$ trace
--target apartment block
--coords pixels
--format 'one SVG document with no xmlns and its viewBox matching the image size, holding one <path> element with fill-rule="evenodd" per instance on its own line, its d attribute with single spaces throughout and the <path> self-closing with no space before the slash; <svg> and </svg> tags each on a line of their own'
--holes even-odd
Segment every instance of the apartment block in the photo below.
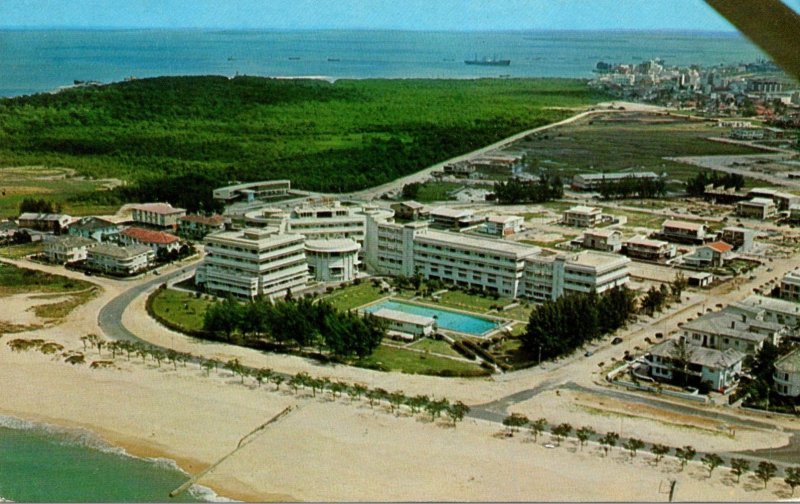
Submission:
<svg viewBox="0 0 800 504">
<path fill-rule="evenodd" d="M 176 229 L 180 218 L 186 215 L 186 210 L 181 208 L 176 208 L 167 203 L 147 203 L 134 206 L 132 210 L 132 218 L 135 223 L 147 226 Z"/>
<path fill-rule="evenodd" d="M 666 220 L 663 224 L 658 238 L 672 242 L 697 245 L 702 244 L 710 239 L 708 227 L 704 224 L 675 220 Z"/>
<path fill-rule="evenodd" d="M 665 262 L 669 259 L 675 256 L 675 247 L 667 242 L 659 240 L 653 240 L 641 237 L 634 237 L 623 243 L 622 251 L 629 257 L 648 261 L 659 262 Z"/>
<path fill-rule="evenodd" d="M 582 247 L 589 249 L 607 252 L 619 252 L 622 248 L 622 236 L 621 232 L 616 230 L 603 229 L 601 230 L 588 230 L 584 232 L 582 242 Z"/>
<path fill-rule="evenodd" d="M 602 221 L 602 210 L 599 208 L 579 205 L 566 210 L 563 215 L 563 223 L 568 226 L 573 226 L 577 227 L 590 228 L 594 227 Z"/>
<path fill-rule="evenodd" d="M 765 220 L 775 216 L 777 212 L 777 207 L 771 198 L 756 197 L 749 200 L 741 201 L 737 204 L 737 208 L 736 212 L 739 216 L 747 218 L 752 218 L 761 220 Z"/>
<path fill-rule="evenodd" d="M 800 302 L 800 271 L 794 270 L 785 275 L 781 280 L 780 289 L 780 295 L 782 299 L 795 302 Z"/>
<path fill-rule="evenodd" d="M 120 246 L 108 243 L 101 243 L 88 250 L 87 265 L 90 269 L 114 275 L 129 276 L 147 270 L 155 260 L 155 252 L 148 246 L 140 245 Z"/>
</svg>

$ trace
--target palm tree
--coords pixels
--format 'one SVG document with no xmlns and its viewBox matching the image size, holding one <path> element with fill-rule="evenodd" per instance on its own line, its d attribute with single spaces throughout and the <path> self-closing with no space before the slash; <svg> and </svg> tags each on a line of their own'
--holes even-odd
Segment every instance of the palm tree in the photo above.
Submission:
<svg viewBox="0 0 800 504">
<path fill-rule="evenodd" d="M 365 385 L 356 383 L 358 384 L 354 384 L 351 388 L 356 394 L 357 398 L 362 398 L 360 397 L 366 393 L 367 393 L 368 389 Z"/>
<path fill-rule="evenodd" d="M 166 355 L 167 359 L 171 361 L 174 365 L 174 369 L 177 370 L 177 361 L 179 357 L 178 352 L 171 348 L 166 351 Z"/>
<path fill-rule="evenodd" d="M 228 361 L 225 365 L 225 369 L 229 370 L 235 375 L 240 375 L 242 384 L 244 380 L 244 375 L 242 372 L 242 366 L 238 358 L 235 358 Z"/>
<path fill-rule="evenodd" d="M 393 414 L 396 408 L 399 411 L 400 406 L 402 405 L 406 398 L 403 391 L 396 391 L 391 393 L 390 393 L 388 397 L 390 405 L 390 409 Z"/>
<path fill-rule="evenodd" d="M 657 444 L 655 443 L 651 445 L 651 452 L 656 456 L 655 460 L 656 466 L 664 456 L 669 453 L 670 449 L 668 446 L 661 444 Z"/>
<path fill-rule="evenodd" d="M 737 476 L 737 484 L 740 480 L 741 475 L 745 473 L 749 470 L 750 466 L 750 462 L 748 460 L 740 458 L 732 458 L 730 462 L 731 464 L 731 473 Z"/>
<path fill-rule="evenodd" d="M 202 361 L 202 366 L 206 371 L 206 376 L 209 376 L 211 369 L 216 369 L 217 365 L 217 361 L 213 359 L 207 359 Z"/>
<path fill-rule="evenodd" d="M 517 413 L 512 413 L 503 419 L 503 424 L 508 430 L 508 434 L 511 435 L 516 432 L 521 428 L 529 424 L 529 420 L 527 416 Z"/>
<path fill-rule="evenodd" d="M 538 435 L 544 432 L 548 424 L 545 418 L 540 418 L 532 422 L 530 422 L 529 427 L 531 432 L 534 436 L 534 441 L 538 443 Z"/>
</svg>

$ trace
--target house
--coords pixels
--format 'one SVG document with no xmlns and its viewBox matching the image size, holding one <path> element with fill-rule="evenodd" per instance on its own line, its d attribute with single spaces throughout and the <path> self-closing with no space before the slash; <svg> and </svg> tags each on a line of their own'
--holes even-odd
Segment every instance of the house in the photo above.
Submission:
<svg viewBox="0 0 800 504">
<path fill-rule="evenodd" d="M 772 322 L 784 325 L 789 329 L 790 333 L 794 333 L 800 326 L 800 304 L 790 301 L 759 295 L 751 295 L 744 299 L 730 304 L 726 309 L 738 313 L 748 314 L 768 322 Z"/>
<path fill-rule="evenodd" d="M 675 247 L 667 242 L 659 240 L 654 240 L 641 237 L 635 237 L 628 240 L 623 243 L 622 252 L 629 257 L 646 261 L 661 262 L 665 262 L 669 259 L 675 256 Z"/>
<path fill-rule="evenodd" d="M 755 231 L 747 228 L 730 226 L 723 228 L 720 236 L 721 240 L 733 246 L 733 250 L 745 253 L 752 251 L 755 235 Z"/>
<path fill-rule="evenodd" d="M 573 177 L 571 185 L 574 190 L 589 191 L 596 191 L 605 183 L 615 183 L 627 178 L 631 178 L 656 180 L 660 177 L 652 172 L 618 172 L 616 173 L 598 173 L 580 174 Z"/>
<path fill-rule="evenodd" d="M 97 242 L 112 241 L 118 240 L 119 228 L 115 223 L 98 217 L 84 217 L 69 226 L 69 235 L 91 239 Z"/>
<path fill-rule="evenodd" d="M 653 346 L 645 358 L 650 369 L 651 376 L 656 379 L 673 380 L 678 373 L 685 372 L 688 377 L 688 383 L 695 384 L 704 383 L 708 385 L 710 389 L 723 392 L 738 382 L 737 375 L 741 372 L 743 360 L 746 356 L 743 352 L 730 348 L 723 350 L 687 345 L 681 348 L 682 343 L 669 339 Z"/>
<path fill-rule="evenodd" d="M 524 217 L 507 215 L 505 216 L 493 215 L 487 218 L 485 226 L 486 232 L 493 235 L 503 237 L 512 235 L 520 232 L 523 228 Z"/>
<path fill-rule="evenodd" d="M 129 276 L 146 270 L 155 262 L 155 253 L 150 247 L 143 245 L 121 246 L 109 243 L 97 244 L 88 251 L 86 264 L 90 269 L 114 275 Z"/>
<path fill-rule="evenodd" d="M 132 218 L 135 223 L 147 226 L 176 229 L 180 218 L 186 215 L 186 210 L 181 208 L 175 208 L 167 203 L 147 203 L 133 206 L 132 211 Z"/>
<path fill-rule="evenodd" d="M 149 246 L 156 253 L 163 249 L 166 253 L 180 250 L 181 244 L 180 239 L 176 236 L 169 233 L 136 227 L 128 227 L 120 232 L 120 241 L 125 245 L 132 245 L 136 244 Z"/>
<path fill-rule="evenodd" d="M 787 327 L 782 324 L 761 320 L 756 316 L 731 310 L 724 310 L 717 312 L 707 313 L 694 320 L 682 324 L 683 337 L 689 344 L 721 350 L 731 348 L 749 354 L 756 354 L 766 341 L 777 345 L 781 338 L 788 333 Z"/>
<path fill-rule="evenodd" d="M 566 210 L 563 215 L 563 225 L 588 228 L 593 227 L 602 222 L 603 215 L 601 208 L 578 205 Z"/>
<path fill-rule="evenodd" d="M 775 391 L 780 395 L 790 397 L 796 397 L 800 396 L 800 349 L 796 349 L 781 357 L 774 362 L 774 371 L 773 375 Z"/>
<path fill-rule="evenodd" d="M 620 231 L 612 229 L 604 229 L 600 230 L 588 230 L 584 232 L 582 243 L 583 248 L 597 250 L 607 252 L 619 252 L 622 247 L 622 235 Z"/>
<path fill-rule="evenodd" d="M 794 270 L 788 273 L 782 278 L 780 286 L 780 296 L 782 299 L 796 302 L 800 302 L 800 271 Z"/>
<path fill-rule="evenodd" d="M 677 220 L 666 220 L 662 225 L 661 231 L 658 235 L 658 238 L 672 242 L 686 244 L 693 244 L 697 245 L 702 244 L 709 239 L 709 230 L 706 224 L 681 221 Z"/>
<path fill-rule="evenodd" d="M 405 201 L 392 204 L 391 208 L 395 213 L 395 217 L 406 220 L 416 220 L 427 219 L 429 215 L 429 209 L 424 205 L 415 201 L 411 200 L 409 201 Z"/>
<path fill-rule="evenodd" d="M 66 231 L 72 220 L 69 215 L 26 212 L 21 214 L 18 219 L 18 224 L 19 228 L 26 228 L 38 231 L 49 232 L 56 234 L 61 234 Z"/>
<path fill-rule="evenodd" d="M 800 205 L 798 204 L 794 204 L 789 207 L 789 221 L 793 223 L 796 223 L 800 222 Z"/>
<path fill-rule="evenodd" d="M 187 215 L 179 218 L 178 223 L 178 235 L 187 239 L 199 240 L 203 238 L 208 234 L 214 232 L 224 230 L 226 219 L 219 215 L 206 216 L 198 215 Z"/>
<path fill-rule="evenodd" d="M 443 171 L 444 175 L 460 178 L 471 178 L 476 171 L 476 167 L 468 162 L 464 161 L 453 163 L 448 163 L 443 166 Z"/>
<path fill-rule="evenodd" d="M 772 199 L 759 197 L 748 200 L 742 201 L 737 204 L 737 215 L 747 218 L 753 218 L 761 220 L 768 219 L 775 216 L 777 212 L 777 208 Z"/>
<path fill-rule="evenodd" d="M 473 210 L 463 209 L 455 209 L 447 207 L 438 207 L 430 210 L 430 216 L 433 221 L 434 226 L 450 229 L 461 229 L 479 223 L 482 219 L 475 216 Z"/>
<path fill-rule="evenodd" d="M 702 268 L 707 267 L 720 267 L 724 266 L 725 261 L 730 259 L 733 247 L 722 241 L 716 241 L 703 246 L 698 247 L 693 254 L 684 258 L 685 263 L 689 265 Z"/>
<path fill-rule="evenodd" d="M 289 195 L 291 191 L 291 184 L 289 180 L 271 180 L 239 184 L 218 188 L 213 190 L 212 195 L 214 199 L 229 204 L 241 199 L 249 203 L 259 200 L 266 200 L 283 198 Z"/>
<path fill-rule="evenodd" d="M 96 241 L 78 236 L 66 236 L 46 241 L 44 247 L 45 253 L 49 262 L 60 264 L 65 264 L 80 261 L 87 259 L 87 253 L 90 248 L 97 244 Z"/>
<path fill-rule="evenodd" d="M 385 321 L 387 324 L 387 330 L 411 335 L 414 338 L 427 336 L 433 333 L 436 327 L 436 320 L 430 317 L 412 314 L 396 310 L 386 308 L 382 308 L 372 312 L 372 315 Z"/>
<path fill-rule="evenodd" d="M 687 279 L 689 286 L 697 287 L 701 287 L 701 288 L 709 286 L 713 282 L 714 278 L 713 274 L 706 272 L 698 272 L 690 275 Z"/>
</svg>

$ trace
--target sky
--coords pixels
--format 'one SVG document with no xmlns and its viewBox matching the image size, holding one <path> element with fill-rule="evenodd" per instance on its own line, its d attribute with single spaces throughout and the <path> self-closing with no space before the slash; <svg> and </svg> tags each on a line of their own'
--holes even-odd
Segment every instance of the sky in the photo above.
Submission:
<svg viewBox="0 0 800 504">
<path fill-rule="evenodd" d="M 673 30 L 735 31 L 733 27 L 701 0 L 0 0 L 0 28 L 193 28 L 226 29 L 375 29 L 472 31 L 485 30 Z M 800 11 L 800 0 L 784 0 L 793 10 Z"/>
</svg>

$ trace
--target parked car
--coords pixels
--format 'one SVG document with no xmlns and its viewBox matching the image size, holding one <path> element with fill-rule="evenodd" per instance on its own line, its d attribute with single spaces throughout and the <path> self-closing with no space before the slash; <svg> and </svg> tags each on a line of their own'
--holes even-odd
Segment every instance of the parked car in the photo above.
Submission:
<svg viewBox="0 0 800 504">
<path fill-rule="evenodd" d="M 623 342 L 623 339 L 619 337 L 615 337 L 612 341 L 611 343 L 615 345 L 619 344 Z"/>
<path fill-rule="evenodd" d="M 656 338 L 659 339 L 663 338 L 664 336 L 665 335 L 661 332 L 657 332 L 655 335 Z"/>
<path fill-rule="evenodd" d="M 589 350 L 585 352 L 584 357 L 589 357 L 593 355 L 593 351 Z"/>
</svg>

